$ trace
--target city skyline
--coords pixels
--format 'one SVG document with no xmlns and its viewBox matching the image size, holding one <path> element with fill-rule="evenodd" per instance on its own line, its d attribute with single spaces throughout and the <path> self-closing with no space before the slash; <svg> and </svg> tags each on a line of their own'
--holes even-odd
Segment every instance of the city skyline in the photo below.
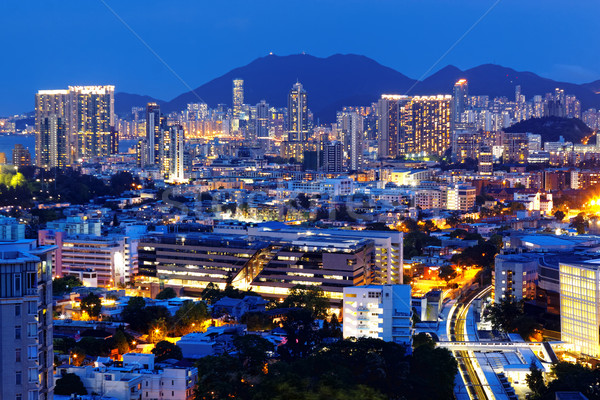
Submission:
<svg viewBox="0 0 600 400">
<path fill-rule="evenodd" d="M 31 98 L 38 89 L 102 82 L 115 85 L 123 92 L 143 94 L 166 100 L 188 90 L 182 81 L 193 88 L 216 77 L 233 68 L 270 53 L 281 55 L 306 53 L 322 57 L 337 53 L 364 54 L 415 79 L 428 75 L 449 64 L 465 69 L 486 63 L 495 63 L 533 72 L 552 79 L 582 83 L 600 78 L 596 54 L 587 50 L 583 36 L 593 28 L 593 15 L 599 6 L 590 2 L 577 4 L 558 12 L 559 2 L 522 4 L 506 1 L 497 4 L 466 1 L 457 6 L 434 1 L 418 4 L 406 3 L 396 9 L 384 0 L 365 7 L 363 2 L 355 2 L 345 8 L 333 1 L 320 6 L 319 15 L 291 3 L 284 8 L 258 7 L 237 3 L 224 9 L 220 4 L 195 5 L 191 3 L 162 4 L 160 16 L 147 13 L 141 3 L 114 4 L 110 3 L 46 5 L 42 3 L 11 4 L 0 18 L 4 38 L 12 38 L 19 31 L 18 39 L 5 41 L 6 49 L 14 60 L 25 60 L 32 55 L 26 43 L 42 34 L 55 40 L 42 48 L 40 55 L 46 62 L 42 71 L 36 63 L 19 62 L 7 63 L 1 67 L 0 90 L 7 94 L 0 104 L 0 115 L 31 111 Z M 394 21 L 400 21 L 408 33 L 425 24 L 429 28 L 405 42 L 402 53 L 392 51 L 388 41 L 373 41 L 374 34 L 382 37 L 395 27 Z M 325 31 L 308 30 L 304 36 L 294 35 L 293 40 L 284 40 L 273 33 L 285 28 L 285 12 L 293 10 L 310 26 L 322 26 Z M 98 39 L 92 35 L 72 35 L 73 30 L 86 29 L 93 14 L 95 20 L 91 26 L 104 28 L 107 34 Z M 355 18 L 360 15 L 366 22 L 356 29 L 339 26 L 344 17 Z M 97 63 L 96 49 L 109 43 L 107 56 L 114 62 Z M 122 19 L 169 67 L 164 66 L 128 29 L 118 18 Z M 21 32 L 21 19 L 13 17 L 25 12 L 31 20 L 27 32 Z M 470 27 L 474 27 L 446 56 L 441 57 Z M 57 56 L 66 53 L 75 56 L 78 63 L 70 63 L 71 57 Z M 241 36 L 251 45 L 237 47 Z M 491 6 L 491 10 L 477 25 L 473 25 Z M 188 57 L 178 57 L 184 47 Z M 509 19 L 513 28 L 503 29 Z M 324 33 L 332 40 L 319 40 Z M 578 54 L 576 63 L 571 62 L 573 54 Z M 205 15 L 221 16 L 209 20 Z"/>
</svg>

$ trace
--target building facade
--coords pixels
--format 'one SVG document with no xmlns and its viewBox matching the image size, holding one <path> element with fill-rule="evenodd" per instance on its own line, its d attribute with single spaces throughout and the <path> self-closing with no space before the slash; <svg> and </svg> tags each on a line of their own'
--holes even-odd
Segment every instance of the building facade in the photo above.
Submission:
<svg viewBox="0 0 600 400">
<path fill-rule="evenodd" d="M 343 296 L 343 334 L 344 338 L 354 337 L 358 338 L 362 337 L 377 338 L 382 340 L 406 345 L 410 349 L 412 345 L 412 324 L 411 289 L 410 285 L 364 285 L 344 288 Z"/>
<path fill-rule="evenodd" d="M 576 352 L 593 357 L 600 357 L 600 278 L 599 263 L 559 263 L 560 302 L 561 340 L 573 346 Z"/>
<path fill-rule="evenodd" d="M 51 246 L 37 247 L 35 240 L 23 240 L 19 241 L 0 242 L 0 316 L 1 320 L 0 335 L 0 399 L 41 400 L 52 400 L 54 387 L 53 374 L 54 355 L 53 349 L 52 274 L 52 264 L 50 253 L 55 249 Z"/>
</svg>

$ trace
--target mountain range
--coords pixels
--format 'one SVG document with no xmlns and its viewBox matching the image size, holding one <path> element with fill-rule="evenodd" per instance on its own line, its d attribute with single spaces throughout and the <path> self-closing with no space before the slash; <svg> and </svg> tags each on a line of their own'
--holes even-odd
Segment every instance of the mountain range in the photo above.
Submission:
<svg viewBox="0 0 600 400">
<path fill-rule="evenodd" d="M 308 94 L 309 107 L 321 122 L 335 122 L 335 113 L 344 106 L 368 106 L 385 93 L 417 95 L 451 94 L 454 83 L 459 79 L 466 78 L 469 83 L 469 95 L 504 96 L 512 100 L 515 96 L 515 85 L 521 85 L 521 92 L 528 99 L 535 95 L 543 95 L 561 87 L 566 93 L 575 95 L 582 102 L 582 109 L 600 108 L 600 81 L 583 84 L 560 82 L 541 77 L 531 72 L 520 72 L 513 69 L 493 64 L 484 64 L 464 71 L 450 64 L 420 82 L 365 56 L 350 54 L 338 54 L 323 58 L 302 54 L 284 56 L 270 55 L 256 59 L 248 64 L 233 70 L 169 101 L 165 101 L 142 95 L 119 92 L 115 96 L 115 110 L 117 114 L 124 116 L 129 114 L 132 106 L 143 106 L 150 101 L 156 101 L 165 113 L 185 109 L 188 103 L 206 102 L 210 108 L 222 103 L 232 106 L 232 80 L 238 78 L 244 79 L 244 103 L 255 104 L 263 99 L 276 108 L 287 106 L 287 94 L 296 80 L 302 83 Z"/>
</svg>

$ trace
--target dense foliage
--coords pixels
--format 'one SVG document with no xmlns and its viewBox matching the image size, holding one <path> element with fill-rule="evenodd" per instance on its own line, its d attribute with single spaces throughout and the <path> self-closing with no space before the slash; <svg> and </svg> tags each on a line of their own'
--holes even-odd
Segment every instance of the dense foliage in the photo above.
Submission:
<svg viewBox="0 0 600 400">
<path fill-rule="evenodd" d="M 164 361 L 168 359 L 172 359 L 181 360 L 183 357 L 183 355 L 180 347 L 168 341 L 159 341 L 152 350 L 152 352 L 155 356 L 155 361 L 160 362 Z"/>
<path fill-rule="evenodd" d="M 524 302 L 522 301 L 517 302 L 508 298 L 493 304 L 487 308 L 485 318 L 490 321 L 494 329 L 506 332 L 517 332 L 525 339 L 529 338 L 534 332 L 537 326 L 535 319 L 527 315 L 524 311 Z"/>
<path fill-rule="evenodd" d="M 301 357 L 268 363 L 267 351 L 271 345 L 259 336 L 247 335 L 236 340 L 237 353 L 206 357 L 198 361 L 199 381 L 196 392 L 196 400 L 232 398 L 241 399 L 442 399 L 453 398 L 454 375 L 458 372 L 456 362 L 448 350 L 425 346 L 418 347 L 412 355 L 407 354 L 404 346 L 376 339 L 352 339 L 342 340 L 329 345 L 320 345 Z"/>
<path fill-rule="evenodd" d="M 54 391 L 55 395 L 62 395 L 71 396 L 72 394 L 83 395 L 87 395 L 87 391 L 80 378 L 76 374 L 70 373 L 66 373 L 60 378 L 56 381 L 56 385 Z"/>
<path fill-rule="evenodd" d="M 55 278 L 52 283 L 52 288 L 54 296 L 60 295 L 71 292 L 73 288 L 78 287 L 84 284 L 77 277 L 73 276 L 66 276 L 61 278 Z"/>
<path fill-rule="evenodd" d="M 82 298 L 80 304 L 81 310 L 86 312 L 90 317 L 95 318 L 99 317 L 102 309 L 101 301 L 100 297 L 93 293 L 89 293 L 88 295 Z"/>
<path fill-rule="evenodd" d="M 527 382 L 529 387 L 533 392 L 529 399 L 536 400 L 554 400 L 557 392 L 580 392 L 590 400 L 600 400 L 600 369 L 597 368 L 591 369 L 580 364 L 574 364 L 566 362 L 559 362 L 551 368 L 555 379 L 550 382 L 546 385 L 542 379 L 540 371 L 533 366 L 530 368 L 531 372 L 527 377 Z"/>
</svg>

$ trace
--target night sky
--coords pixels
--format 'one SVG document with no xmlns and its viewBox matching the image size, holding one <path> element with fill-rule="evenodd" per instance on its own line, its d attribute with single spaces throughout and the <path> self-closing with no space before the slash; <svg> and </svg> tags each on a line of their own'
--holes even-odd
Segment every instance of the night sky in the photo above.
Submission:
<svg viewBox="0 0 600 400">
<path fill-rule="evenodd" d="M 419 77 L 494 4 L 495 0 L 309 0 L 173 1 L 104 0 L 189 85 L 194 88 L 228 71 L 269 53 L 284 55 L 304 52 L 323 57 L 338 53 L 352 53 L 366 55 L 413 78 Z M 0 63 L 0 116 L 33 110 L 34 93 L 39 89 L 65 88 L 70 84 L 115 84 L 118 91 L 150 95 L 167 101 L 188 89 L 108 10 L 101 0 L 39 0 L 17 1 L 4 0 L 0 9 L 0 41 L 2 45 Z M 549 78 L 580 83 L 600 79 L 597 18 L 600 13 L 600 3 L 596 0 L 569 2 L 554 0 L 503 0 L 450 52 L 432 72 L 450 63 L 464 69 L 485 63 L 495 63 L 521 70 L 528 70 Z"/>
</svg>

